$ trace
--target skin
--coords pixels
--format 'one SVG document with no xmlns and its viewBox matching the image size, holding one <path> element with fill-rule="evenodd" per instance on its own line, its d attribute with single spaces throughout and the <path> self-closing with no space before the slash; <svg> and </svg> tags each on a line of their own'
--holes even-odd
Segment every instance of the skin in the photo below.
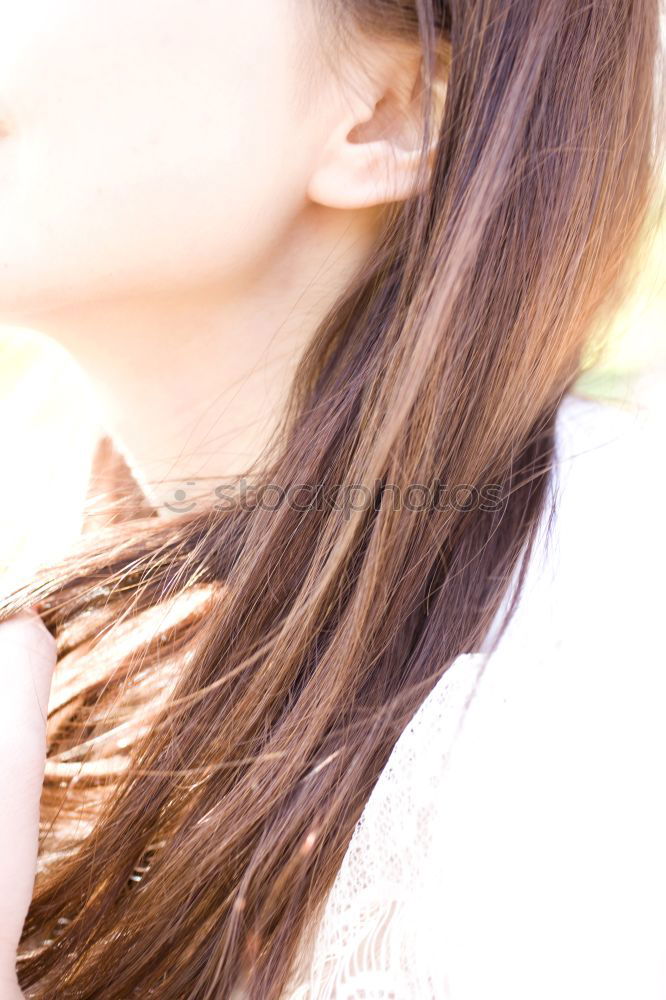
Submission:
<svg viewBox="0 0 666 1000">
<path fill-rule="evenodd" d="M 0 702 L 0 801 L 4 804 L 0 830 L 0 997 L 4 1000 L 20 997 L 15 971 L 15 955 L 32 894 L 38 848 L 39 804 L 45 757 L 45 722 L 52 675 L 56 660 L 55 642 L 35 612 L 25 612 L 0 625 L 0 661 L 3 671 L 3 696 Z"/>
<path fill-rule="evenodd" d="M 264 0 L 248 5 L 229 0 L 120 0 L 103 8 L 84 0 L 26 0 L 21 5 L 0 0 L 0 218 L 0 320 L 33 327 L 63 342 L 93 380 L 110 424 L 148 481 L 240 472 L 260 451 L 272 429 L 296 361 L 311 334 L 369 252 L 378 232 L 382 205 L 413 192 L 418 147 L 410 102 L 419 56 L 405 44 L 358 38 L 353 52 L 333 52 L 314 7 L 295 0 Z"/>
<path fill-rule="evenodd" d="M 260 452 L 274 425 L 294 367 L 310 335 L 372 249 L 385 205 L 414 193 L 420 152 L 417 104 L 418 50 L 395 40 L 356 37 L 344 54 L 323 43 L 321 20 L 303 0 L 148 0 L 93 4 L 88 0 L 0 0 L 0 321 L 36 329 L 62 342 L 92 379 L 112 428 L 157 503 L 162 487 L 172 496 L 174 480 L 242 471 Z M 45 714 L 55 649 L 38 616 L 28 615 L 0 624 L 0 659 L 6 672 L 1 707 L 0 781 L 5 820 L 0 832 L 0 996 L 20 996 L 14 971 L 15 951 L 34 885 L 39 797 L 43 775 Z"/>
<path fill-rule="evenodd" d="M 402 42 L 358 37 L 346 52 L 332 51 L 310 6 L 301 0 L 112 0 L 0 0 L 0 321 L 31 326 L 61 341 L 89 373 L 106 408 L 107 417 L 147 482 L 239 471 L 256 456 L 270 431 L 298 356 L 321 318 L 365 260 L 377 235 L 384 205 L 413 193 L 419 143 L 413 95 L 419 55 Z M 655 790 L 663 786 L 663 698 L 650 697 L 655 642 L 645 622 L 661 622 L 660 588 L 617 587 L 616 580 L 642 580 L 643 567 L 630 561 L 618 569 L 616 554 L 655 552 L 651 518 L 633 518 L 643 533 L 615 552 L 595 517 L 586 525 L 582 551 L 609 587 L 586 608 L 582 657 L 561 667 L 535 695 L 533 661 L 522 678 L 520 656 L 513 661 L 514 681 L 500 675 L 501 694 L 477 716 L 477 736 L 461 742 L 448 781 L 441 857 L 446 869 L 447 905 L 433 925 L 433 949 L 447 943 L 453 991 L 473 998 L 494 996 L 518 969 L 562 984 L 558 997 L 592 981 L 587 996 L 663 996 L 663 975 L 653 974 L 653 992 L 640 989 L 663 952 L 664 824 Z M 28 614 L 0 624 L 0 669 L 4 670 L 0 715 L 0 1000 L 19 998 L 14 954 L 33 890 L 44 753 L 44 721 L 56 649 L 37 615 Z M 583 479 L 568 505 L 579 517 L 593 494 L 609 497 L 606 514 L 614 532 L 626 513 L 626 491 L 618 490 L 617 469 L 623 469 L 623 483 L 641 483 L 652 459 L 633 465 L 620 453 L 606 481 Z M 561 556 L 564 601 L 578 601 L 581 558 L 576 533 Z M 626 627 L 626 654 L 618 660 L 614 630 L 604 632 L 608 657 L 589 621 L 627 622 L 631 597 L 636 627 Z M 613 675 L 606 661 L 628 665 Z"/>
</svg>

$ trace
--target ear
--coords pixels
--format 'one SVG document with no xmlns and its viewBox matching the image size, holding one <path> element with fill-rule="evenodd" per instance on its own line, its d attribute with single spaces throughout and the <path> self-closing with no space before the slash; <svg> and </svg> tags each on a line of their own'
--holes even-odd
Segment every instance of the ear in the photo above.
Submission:
<svg viewBox="0 0 666 1000">
<path fill-rule="evenodd" d="M 419 170 L 423 153 L 424 122 L 422 57 L 419 49 L 402 45 L 393 50 L 361 85 L 357 85 L 340 103 L 341 111 L 317 159 L 308 187 L 308 195 L 311 200 L 324 206 L 347 209 L 362 208 L 405 200 L 416 194 L 423 177 Z M 430 129 L 432 138 L 425 153 L 430 166 L 435 153 L 446 93 L 446 61 L 442 58 L 429 88 L 432 96 Z"/>
</svg>

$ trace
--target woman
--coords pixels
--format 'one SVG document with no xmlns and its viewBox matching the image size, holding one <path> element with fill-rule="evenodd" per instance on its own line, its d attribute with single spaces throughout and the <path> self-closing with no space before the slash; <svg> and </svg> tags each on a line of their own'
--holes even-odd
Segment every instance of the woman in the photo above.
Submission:
<svg viewBox="0 0 666 1000">
<path fill-rule="evenodd" d="M 14 686 L 6 699 L 3 943 L 6 983 L 28 997 L 174 998 L 662 996 L 659 824 L 646 778 L 656 776 L 662 702 L 652 655 L 658 609 L 649 582 L 634 579 L 630 552 L 609 562 L 606 529 L 627 530 L 607 465 L 638 475 L 634 439 L 569 398 L 592 339 L 619 300 L 642 228 L 653 175 L 657 0 L 308 0 L 265 0 L 249 6 L 218 0 L 118 0 L 113 5 L 27 0 L 6 10 L 2 38 L 3 159 L 0 303 L 3 317 L 60 338 L 99 384 L 118 443 L 144 492 L 93 525 L 75 554 L 4 602 L 2 636 Z M 50 700 L 37 879 L 32 887 L 45 703 L 54 653 L 41 621 L 57 639 L 58 658 Z M 148 482 L 182 481 L 172 518 Z M 555 485 L 559 486 L 555 574 L 546 546 Z M 618 711 L 641 720 L 630 746 L 616 740 Z M 639 517 L 637 545 L 654 543 Z M 634 682 L 624 683 L 629 648 Z"/>
</svg>

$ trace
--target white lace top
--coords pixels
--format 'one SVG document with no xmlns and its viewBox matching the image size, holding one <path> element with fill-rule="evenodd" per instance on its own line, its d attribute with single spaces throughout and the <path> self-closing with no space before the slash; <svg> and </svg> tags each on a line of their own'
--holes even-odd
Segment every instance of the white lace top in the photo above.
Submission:
<svg viewBox="0 0 666 1000">
<path fill-rule="evenodd" d="M 664 611 L 663 449 L 639 416 L 570 397 L 560 411 L 555 489 L 559 507 L 550 532 L 543 528 L 518 610 L 495 653 L 460 656 L 428 697 L 398 741 L 358 823 L 320 922 L 303 945 L 285 1000 L 633 1000 L 666 998 L 666 660 L 660 636 Z"/>
</svg>

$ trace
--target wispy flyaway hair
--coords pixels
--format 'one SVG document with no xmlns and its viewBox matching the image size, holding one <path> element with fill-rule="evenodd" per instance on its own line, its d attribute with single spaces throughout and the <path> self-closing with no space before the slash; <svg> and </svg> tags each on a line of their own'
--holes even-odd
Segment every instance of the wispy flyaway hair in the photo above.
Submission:
<svg viewBox="0 0 666 1000">
<path fill-rule="evenodd" d="M 352 511 L 325 504 L 227 504 L 168 520 L 146 517 L 86 536 L 84 548 L 4 603 L 2 617 L 35 602 L 58 637 L 59 656 L 49 720 L 40 868 L 22 945 L 19 979 L 28 997 L 108 1000 L 136 996 L 173 1000 L 229 997 L 239 982 L 252 1000 L 276 1000 L 284 990 L 302 933 L 314 921 L 338 870 L 356 822 L 402 729 L 456 656 L 480 648 L 529 552 L 547 506 L 558 406 L 579 375 L 589 342 L 622 295 L 650 196 L 655 150 L 655 67 L 659 27 L 658 0 L 329 0 L 320 14 L 324 44 L 336 45 L 339 33 L 400 34 L 423 47 L 424 150 L 437 129 L 437 150 L 421 193 L 389 211 L 375 255 L 319 329 L 299 366 L 283 424 L 252 478 L 281 485 L 364 486 L 375 501 Z M 384 485 L 435 484 L 497 485 L 504 501 L 493 508 L 427 504 L 415 510 L 382 501 Z M 434 80 L 446 75 L 444 116 L 428 115 Z"/>
</svg>

